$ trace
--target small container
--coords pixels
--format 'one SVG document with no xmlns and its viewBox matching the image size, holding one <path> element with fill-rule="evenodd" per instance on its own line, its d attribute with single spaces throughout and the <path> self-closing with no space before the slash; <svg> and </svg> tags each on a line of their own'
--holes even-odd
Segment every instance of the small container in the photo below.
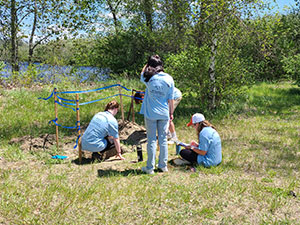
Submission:
<svg viewBox="0 0 300 225">
<path fill-rule="evenodd" d="M 139 145 L 137 147 L 137 152 L 138 162 L 144 161 L 143 160 L 143 158 L 142 147 L 143 146 Z"/>
<path fill-rule="evenodd" d="M 180 145 L 176 145 L 176 155 L 180 155 L 179 154 L 181 150 L 181 146 Z"/>
</svg>

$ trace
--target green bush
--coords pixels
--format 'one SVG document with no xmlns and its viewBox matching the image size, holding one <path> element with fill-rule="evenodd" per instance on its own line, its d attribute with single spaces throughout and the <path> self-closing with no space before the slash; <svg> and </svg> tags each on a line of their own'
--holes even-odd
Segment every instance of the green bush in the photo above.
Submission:
<svg viewBox="0 0 300 225">
<path fill-rule="evenodd" d="M 99 39 L 97 44 L 96 51 L 98 58 L 94 61 L 96 61 L 98 67 L 103 68 L 109 68 L 113 73 L 120 74 L 124 73 L 126 71 L 131 74 L 134 75 L 141 70 L 141 65 L 146 61 L 145 54 L 145 47 L 147 41 L 140 35 L 136 32 L 122 32 L 117 35 L 113 35 L 109 36 Z"/>
<path fill-rule="evenodd" d="M 185 101 L 191 105 L 196 105 L 198 106 L 201 101 L 201 106 L 205 106 L 205 98 L 208 93 L 207 89 L 209 84 L 208 83 L 208 74 L 207 74 L 209 62 L 209 49 L 205 47 L 200 48 L 194 48 L 183 51 L 177 54 L 171 54 L 166 58 L 165 63 L 165 72 L 169 73 L 174 79 L 175 85 L 177 87 L 182 91 L 184 97 L 182 101 Z"/>
<path fill-rule="evenodd" d="M 300 69 L 299 71 L 300 65 L 300 54 L 297 54 L 292 56 L 286 57 L 284 57 L 282 61 L 283 65 L 284 72 L 288 75 L 293 79 L 295 79 L 298 86 L 300 87 Z"/>
<path fill-rule="evenodd" d="M 174 77 L 175 84 L 183 93 L 184 98 L 183 99 L 186 103 L 199 109 L 204 112 L 210 105 L 209 98 L 211 90 L 210 87 L 211 84 L 209 72 L 210 58 L 210 49 L 206 46 L 199 48 L 192 48 L 177 54 L 173 54 L 169 55 L 165 62 L 165 71 Z M 247 71 L 244 67 L 244 63 L 227 48 L 223 47 L 218 49 L 218 53 L 216 59 L 215 77 L 216 79 L 216 104 L 217 108 L 224 107 L 243 93 L 242 86 L 248 83 L 250 79 Z"/>
</svg>

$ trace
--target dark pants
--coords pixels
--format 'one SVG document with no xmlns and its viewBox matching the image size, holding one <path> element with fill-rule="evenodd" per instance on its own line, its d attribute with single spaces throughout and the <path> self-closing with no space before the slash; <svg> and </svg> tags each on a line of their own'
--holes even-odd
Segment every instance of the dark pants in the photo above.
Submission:
<svg viewBox="0 0 300 225">
<path fill-rule="evenodd" d="M 184 149 L 180 151 L 180 156 L 184 159 L 192 163 L 197 163 L 197 158 L 198 154 L 193 151 L 189 149 Z"/>
<path fill-rule="evenodd" d="M 113 140 L 109 139 L 108 136 L 104 138 L 107 140 L 107 145 L 105 149 L 101 151 L 101 153 L 109 150 L 115 147 Z"/>
</svg>

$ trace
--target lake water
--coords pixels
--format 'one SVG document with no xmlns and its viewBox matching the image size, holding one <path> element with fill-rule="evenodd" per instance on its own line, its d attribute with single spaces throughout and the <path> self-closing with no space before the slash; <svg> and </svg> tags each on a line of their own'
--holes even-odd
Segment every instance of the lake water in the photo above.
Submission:
<svg viewBox="0 0 300 225">
<path fill-rule="evenodd" d="M 103 69 L 96 67 L 78 66 L 80 67 L 66 66 L 56 66 L 45 64 L 37 63 L 33 63 L 34 70 L 36 73 L 34 80 L 35 82 L 46 83 L 57 83 L 64 79 L 74 80 L 79 82 L 92 81 L 104 81 L 109 79 L 109 69 Z M 0 73 L 0 78 L 4 79 L 8 78 L 12 75 L 11 70 L 11 65 L 5 61 L 5 67 Z M 19 62 L 20 71 L 19 69 L 20 76 L 26 76 L 26 73 L 29 73 L 29 66 L 28 62 Z"/>
</svg>

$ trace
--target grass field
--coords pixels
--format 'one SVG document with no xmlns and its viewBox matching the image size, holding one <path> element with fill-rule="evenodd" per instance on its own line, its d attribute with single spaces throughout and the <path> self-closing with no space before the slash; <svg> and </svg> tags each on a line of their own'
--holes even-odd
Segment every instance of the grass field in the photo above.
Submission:
<svg viewBox="0 0 300 225">
<path fill-rule="evenodd" d="M 234 113 L 225 113 L 215 118 L 208 118 L 217 128 L 222 140 L 223 161 L 220 166 L 213 168 L 196 167 L 196 172 L 191 172 L 189 167 L 169 165 L 169 172 L 152 175 L 141 174 L 140 168 L 147 162 L 131 163 L 136 157 L 136 152 L 124 154 L 126 161 L 115 161 L 78 165 L 69 160 L 54 162 L 46 158 L 51 156 L 49 152 L 21 151 L 20 146 L 7 144 L 11 138 L 27 135 L 37 136 L 46 133 L 55 133 L 55 127 L 47 124 L 54 117 L 53 102 L 38 101 L 36 97 L 47 97 L 52 90 L 51 86 L 40 89 L 0 90 L 0 224 L 181 224 L 300 224 L 300 88 L 288 82 L 276 84 L 268 84 L 264 83 L 253 86 L 235 107 Z M 182 141 L 188 142 L 191 138 L 196 139 L 195 131 L 184 126 L 189 120 L 190 112 L 182 112 L 184 107 L 178 107 L 179 116 L 175 120 L 178 135 Z M 92 115 L 103 108 L 104 104 L 99 103 L 95 106 L 89 105 L 82 107 L 81 118 L 82 123 L 88 123 Z M 70 121 L 76 121 L 73 111 L 59 110 L 60 116 L 65 124 L 73 126 Z M 169 160 L 176 158 L 174 146 L 169 146 Z M 60 129 L 60 137 L 68 136 L 71 131 Z M 83 100 L 90 100 L 98 96 L 96 94 L 82 96 Z M 137 83 L 123 84 L 130 87 L 141 85 Z M 137 121 L 142 123 L 142 117 L 137 114 Z M 130 100 L 124 97 L 124 104 L 128 105 Z M 90 89 L 94 87 L 75 87 L 81 89 Z M 112 94 L 107 90 L 107 95 Z"/>
</svg>

